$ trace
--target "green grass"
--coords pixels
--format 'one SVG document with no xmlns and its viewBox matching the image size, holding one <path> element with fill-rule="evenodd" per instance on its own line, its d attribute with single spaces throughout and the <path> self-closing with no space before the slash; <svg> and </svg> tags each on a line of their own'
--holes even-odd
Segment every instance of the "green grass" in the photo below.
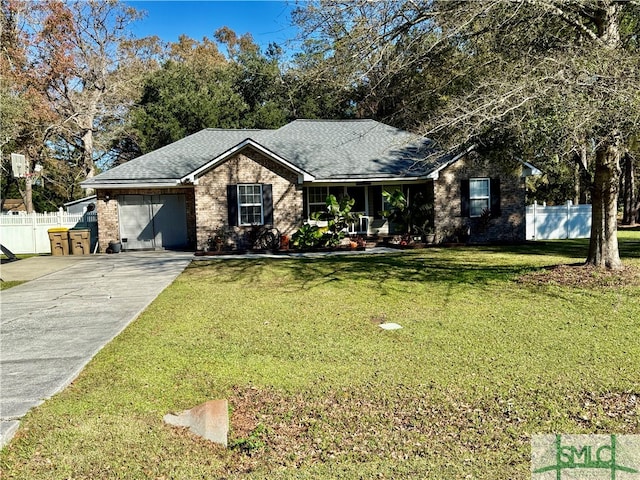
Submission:
<svg viewBox="0 0 640 480">
<path fill-rule="evenodd" d="M 0 281 L 0 290 L 3 290 L 8 289 L 14 287 L 23 283 L 25 283 L 25 281 Z"/>
<path fill-rule="evenodd" d="M 378 256 L 356 256 L 309 259 L 216 260 L 195 262 L 128 329 L 102 350 L 70 387 L 27 415 L 13 442 L 0 453 L 2 478 L 440 478 L 529 478 L 530 435 L 540 433 L 640 433 L 640 286 L 584 288 L 518 283 L 519 276 L 552 265 L 582 262 L 586 256 L 587 240 L 506 247 L 433 249 Z M 217 397 L 230 399 L 233 448 L 226 450 L 163 423 L 162 417 Z M 619 232 L 624 263 L 640 268 L 640 231 Z M 403 325 L 401 331 L 383 331 L 376 325 L 381 318 Z"/>
</svg>

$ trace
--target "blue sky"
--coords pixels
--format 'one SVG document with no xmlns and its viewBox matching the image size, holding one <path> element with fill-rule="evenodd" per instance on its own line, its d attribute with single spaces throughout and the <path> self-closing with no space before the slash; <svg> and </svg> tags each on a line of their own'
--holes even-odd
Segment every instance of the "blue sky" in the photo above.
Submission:
<svg viewBox="0 0 640 480">
<path fill-rule="evenodd" d="M 179 35 L 184 34 L 196 40 L 200 40 L 205 36 L 212 38 L 215 30 L 226 25 L 238 34 L 251 33 L 255 41 L 264 48 L 273 41 L 284 47 L 286 41 L 293 38 L 296 32 L 295 28 L 291 27 L 290 14 L 294 7 L 294 2 L 257 0 L 251 1 L 214 1 L 210 0 L 190 1 L 173 1 L 139 0 L 125 2 L 138 10 L 148 11 L 146 17 L 133 25 L 134 34 L 138 37 L 157 35 L 163 40 L 173 42 L 177 40 Z"/>
</svg>

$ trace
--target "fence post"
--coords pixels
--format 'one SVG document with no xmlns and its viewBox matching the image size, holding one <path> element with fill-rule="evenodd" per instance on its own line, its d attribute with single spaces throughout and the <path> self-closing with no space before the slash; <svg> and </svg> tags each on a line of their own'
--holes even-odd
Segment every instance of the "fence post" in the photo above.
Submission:
<svg viewBox="0 0 640 480">
<path fill-rule="evenodd" d="M 570 239 L 571 237 L 571 231 L 570 227 L 571 221 L 571 212 L 572 200 L 568 200 L 566 203 L 566 224 L 565 222 L 566 228 L 566 239 Z"/>
<path fill-rule="evenodd" d="M 63 212 L 64 212 L 62 207 L 60 207 L 57 213 L 57 221 L 59 226 L 62 226 L 63 224 Z"/>
<path fill-rule="evenodd" d="M 535 200 L 533 206 L 533 240 L 536 241 L 537 239 L 537 200 Z"/>
<path fill-rule="evenodd" d="M 34 210 L 30 215 L 31 227 L 31 232 L 32 242 L 33 252 L 39 253 L 37 251 L 37 237 L 36 233 L 37 227 L 37 214 Z"/>
</svg>

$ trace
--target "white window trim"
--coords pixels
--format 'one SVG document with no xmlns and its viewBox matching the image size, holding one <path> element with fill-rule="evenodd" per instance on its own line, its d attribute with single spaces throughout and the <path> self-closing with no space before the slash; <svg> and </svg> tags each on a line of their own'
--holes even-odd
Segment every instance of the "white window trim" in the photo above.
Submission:
<svg viewBox="0 0 640 480">
<path fill-rule="evenodd" d="M 263 184 L 238 184 L 236 188 L 237 188 L 237 201 L 238 223 L 239 226 L 247 226 L 256 225 L 256 223 L 242 223 L 242 207 L 251 207 L 260 206 L 260 221 L 259 225 L 264 225 L 264 213 Z M 242 196 L 240 191 L 242 187 L 253 187 L 258 186 L 260 190 L 260 203 L 242 203 L 241 200 Z"/>
<path fill-rule="evenodd" d="M 472 214 L 472 204 L 474 200 L 487 200 L 487 209 L 491 210 L 491 181 L 489 177 L 474 177 L 469 179 L 469 216 L 472 218 L 477 218 L 482 216 L 482 212 L 476 215 Z M 475 181 L 485 181 L 487 185 L 487 195 L 483 195 L 475 196 L 472 195 L 472 189 L 471 184 Z"/>
<path fill-rule="evenodd" d="M 311 218 L 312 206 L 321 206 L 323 210 L 326 205 L 326 197 L 328 196 L 329 188 L 328 186 L 313 186 L 308 188 L 306 192 L 307 196 L 307 213 L 306 211 L 307 218 Z M 311 188 L 321 189 L 324 191 L 323 198 L 322 202 L 311 202 Z"/>
</svg>

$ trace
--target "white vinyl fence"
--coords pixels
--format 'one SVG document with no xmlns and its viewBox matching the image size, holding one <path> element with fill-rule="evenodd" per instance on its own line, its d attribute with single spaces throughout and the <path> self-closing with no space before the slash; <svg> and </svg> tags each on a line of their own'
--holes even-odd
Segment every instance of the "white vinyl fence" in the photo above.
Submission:
<svg viewBox="0 0 640 480">
<path fill-rule="evenodd" d="M 50 228 L 60 227 L 89 229 L 91 233 L 91 250 L 92 252 L 97 241 L 97 212 L 88 212 L 81 214 L 70 214 L 61 210 L 55 213 L 41 213 L 10 215 L 0 215 L 0 243 L 14 254 L 40 254 L 51 253 L 50 242 L 48 232 Z"/>
<path fill-rule="evenodd" d="M 570 200 L 566 204 L 558 206 L 553 206 L 539 205 L 535 203 L 526 207 L 526 240 L 534 240 L 565 239 L 588 238 L 590 235 L 592 216 L 592 210 L 591 205 L 574 205 Z"/>
</svg>

